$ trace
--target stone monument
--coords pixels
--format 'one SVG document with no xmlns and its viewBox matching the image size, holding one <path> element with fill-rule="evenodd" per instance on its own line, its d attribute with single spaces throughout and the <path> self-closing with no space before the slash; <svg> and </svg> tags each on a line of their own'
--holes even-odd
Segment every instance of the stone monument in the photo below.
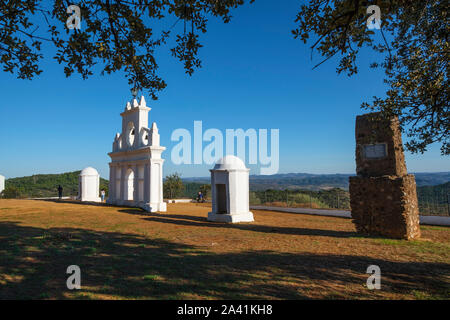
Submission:
<svg viewBox="0 0 450 320">
<path fill-rule="evenodd" d="M 124 112 L 121 113 L 122 121 L 122 132 L 116 134 L 113 144 L 113 151 L 107 155 L 111 156 L 110 171 L 109 194 L 107 202 L 111 204 L 138 207 L 150 212 L 162 211 L 166 211 L 166 204 L 163 200 L 163 165 L 162 152 L 167 148 L 160 146 L 160 138 L 156 123 L 153 123 L 151 128 L 148 128 L 148 114 L 151 108 L 147 107 L 144 97 L 142 96 L 139 103 L 136 99 L 127 103 Z"/>
<path fill-rule="evenodd" d="M 407 173 L 398 118 L 396 117 L 389 119 L 382 118 L 380 113 L 370 113 L 356 117 L 356 170 L 357 176 L 350 177 L 350 201 L 352 218 L 358 232 L 370 235 L 378 235 L 400 239 L 416 239 L 420 237 L 419 217 L 415 178 L 413 175 Z"/>
<path fill-rule="evenodd" d="M 212 212 L 208 212 L 208 220 L 211 221 L 236 223 L 239 222 L 250 222 L 254 221 L 253 217 L 253 213 L 249 211 L 249 171 L 242 160 L 235 156 L 231 155 L 227 155 L 218 161 L 212 170 L 210 170 L 211 174 L 212 206 Z"/>
<path fill-rule="evenodd" d="M 80 172 L 79 179 L 79 191 L 78 196 L 79 200 L 83 201 L 94 202 L 101 202 L 99 195 L 100 180 L 100 176 L 97 171 L 97 170 L 91 167 L 87 167 Z"/>
<path fill-rule="evenodd" d="M 0 193 L 4 190 L 5 186 L 5 177 L 1 175 L 0 176 Z"/>
</svg>

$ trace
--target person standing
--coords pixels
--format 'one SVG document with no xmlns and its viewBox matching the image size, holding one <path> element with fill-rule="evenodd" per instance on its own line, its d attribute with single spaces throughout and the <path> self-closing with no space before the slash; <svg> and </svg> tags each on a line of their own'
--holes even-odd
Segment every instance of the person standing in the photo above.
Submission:
<svg viewBox="0 0 450 320">
<path fill-rule="evenodd" d="M 104 202 L 105 198 L 105 194 L 106 194 L 104 189 L 102 189 L 101 192 L 101 201 Z"/>
<path fill-rule="evenodd" d="M 58 195 L 60 201 L 62 199 L 62 195 L 63 189 L 61 185 L 59 185 L 57 189 L 58 191 Z"/>
</svg>

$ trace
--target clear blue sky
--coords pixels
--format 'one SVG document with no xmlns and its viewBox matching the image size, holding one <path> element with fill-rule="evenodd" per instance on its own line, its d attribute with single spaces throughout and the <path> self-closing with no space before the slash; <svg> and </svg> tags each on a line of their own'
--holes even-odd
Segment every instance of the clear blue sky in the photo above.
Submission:
<svg viewBox="0 0 450 320">
<path fill-rule="evenodd" d="M 320 173 L 351 173 L 355 172 L 354 151 L 354 117 L 361 113 L 360 104 L 375 95 L 383 95 L 385 91 L 381 73 L 369 69 L 372 52 L 366 50 L 360 60 L 360 74 L 351 78 L 335 73 L 336 60 L 327 62 L 317 69 L 312 70 L 313 65 L 321 60 L 316 53 L 311 61 L 309 46 L 293 38 L 290 31 L 294 28 L 294 19 L 300 5 L 299 1 L 281 1 L 257 0 L 254 4 L 239 8 L 228 25 L 211 19 L 207 34 L 200 39 L 205 46 L 199 51 L 203 66 L 191 77 L 185 75 L 182 65 L 169 55 L 168 47 L 159 48 L 160 75 L 169 83 L 157 102 L 146 99 L 151 108 L 150 121 L 156 121 L 160 130 L 162 145 L 166 146 L 164 173 L 181 172 L 183 177 L 209 176 L 208 165 L 175 166 L 170 159 L 170 152 L 176 143 L 169 140 L 172 131 L 178 128 L 193 130 L 193 120 L 202 120 L 204 129 L 217 128 L 221 130 L 241 128 L 280 128 L 280 173 L 297 172 Z M 9 73 L 0 72 L 0 173 L 8 178 L 43 173 L 56 173 L 79 170 L 89 165 L 97 168 L 102 176 L 108 178 L 108 162 L 114 136 L 121 128 L 120 112 L 131 97 L 128 84 L 123 74 L 96 76 L 84 81 L 77 75 L 65 79 L 63 67 L 48 58 L 42 65 L 45 72 L 32 81 L 19 80 Z M 433 146 L 423 155 L 406 155 L 409 172 L 427 172 L 450 171 L 450 161 L 439 154 L 439 146 Z M 45 52 L 50 59 L 52 52 Z"/>
</svg>

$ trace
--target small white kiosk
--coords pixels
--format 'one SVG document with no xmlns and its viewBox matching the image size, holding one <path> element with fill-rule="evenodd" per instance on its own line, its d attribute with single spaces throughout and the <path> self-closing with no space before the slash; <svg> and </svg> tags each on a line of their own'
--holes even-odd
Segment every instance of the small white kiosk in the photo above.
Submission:
<svg viewBox="0 0 450 320">
<path fill-rule="evenodd" d="M 101 202 L 99 195 L 99 190 L 100 178 L 99 174 L 96 169 L 91 167 L 87 167 L 80 172 L 79 179 L 79 200 L 83 201 L 96 202 Z"/>
<path fill-rule="evenodd" d="M 218 161 L 211 171 L 212 207 L 212 212 L 208 212 L 208 220 L 210 221 L 235 223 L 240 222 L 254 222 L 253 213 L 249 211 L 249 173 L 250 169 L 247 169 L 243 161 L 237 157 L 232 155 L 227 155 Z"/>
</svg>

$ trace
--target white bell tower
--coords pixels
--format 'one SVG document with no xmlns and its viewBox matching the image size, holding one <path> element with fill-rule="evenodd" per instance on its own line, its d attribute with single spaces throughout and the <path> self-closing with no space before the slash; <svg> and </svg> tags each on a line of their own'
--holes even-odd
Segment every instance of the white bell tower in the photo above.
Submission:
<svg viewBox="0 0 450 320">
<path fill-rule="evenodd" d="M 110 171 L 109 196 L 107 202 L 111 204 L 139 207 L 151 212 L 162 211 L 166 211 L 166 205 L 163 201 L 163 165 L 162 152 L 167 148 L 160 146 L 160 138 L 156 123 L 153 123 L 151 128 L 148 128 L 148 114 L 151 109 L 146 104 L 144 97 L 142 96 L 139 103 L 136 99 L 126 104 L 125 110 L 121 113 L 122 119 L 122 133 L 117 133 L 113 143 L 113 151 L 107 155 L 111 156 Z"/>
</svg>

